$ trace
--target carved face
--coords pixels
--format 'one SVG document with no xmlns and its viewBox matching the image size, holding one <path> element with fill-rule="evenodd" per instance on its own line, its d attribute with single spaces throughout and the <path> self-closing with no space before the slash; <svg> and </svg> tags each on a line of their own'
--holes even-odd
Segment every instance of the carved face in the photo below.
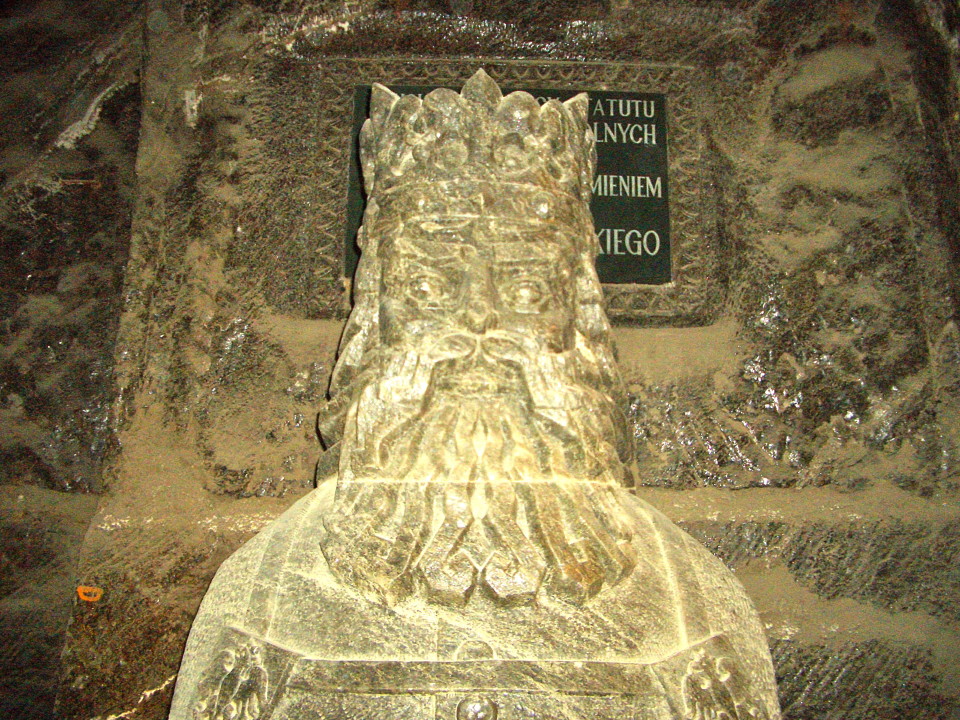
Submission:
<svg viewBox="0 0 960 720">
<path fill-rule="evenodd" d="M 537 343 L 539 351 L 563 352 L 572 348 L 574 341 L 573 271 L 569 248 L 571 243 L 560 235 L 569 229 L 545 226 L 535 219 L 506 222 L 497 218 L 437 218 L 416 218 L 403 223 L 384 248 L 380 316 L 381 339 L 388 348 L 401 349 L 415 345 L 423 352 L 435 344 L 442 355 L 444 342 L 452 336 L 472 338 L 499 333 L 516 333 Z"/>
<path fill-rule="evenodd" d="M 615 443 L 612 399 L 583 382 L 576 329 L 576 268 L 580 231 L 575 221 L 538 217 L 536 212 L 447 213 L 398 212 L 395 204 L 370 230 L 381 238 L 379 304 L 380 370 L 359 395 L 345 434 L 336 507 L 324 523 L 328 534 L 323 546 L 328 562 L 340 576 L 385 598 L 403 597 L 418 580 L 435 601 L 464 603 L 478 583 L 507 602 L 531 601 L 544 578 L 564 596 L 579 601 L 629 573 L 634 561 L 624 550 L 629 531 L 605 512 L 622 470 Z"/>
</svg>

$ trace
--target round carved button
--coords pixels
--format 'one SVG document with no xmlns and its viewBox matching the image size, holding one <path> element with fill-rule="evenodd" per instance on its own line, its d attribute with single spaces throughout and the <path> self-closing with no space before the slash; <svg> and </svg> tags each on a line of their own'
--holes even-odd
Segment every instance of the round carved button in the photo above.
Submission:
<svg viewBox="0 0 960 720">
<path fill-rule="evenodd" d="M 474 699 L 467 699 L 460 702 L 457 708 L 457 720 L 496 720 L 498 713 L 498 706 L 491 700 L 484 698 L 478 698 Z"/>
</svg>

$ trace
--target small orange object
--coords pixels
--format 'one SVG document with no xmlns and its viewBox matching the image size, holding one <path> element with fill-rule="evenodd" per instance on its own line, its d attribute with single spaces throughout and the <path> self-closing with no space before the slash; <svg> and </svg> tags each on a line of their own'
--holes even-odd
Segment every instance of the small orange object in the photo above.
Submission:
<svg viewBox="0 0 960 720">
<path fill-rule="evenodd" d="M 103 590 L 101 588 L 92 586 L 78 586 L 77 591 L 79 598 L 84 601 L 91 602 L 95 602 L 100 600 L 103 594 Z"/>
</svg>

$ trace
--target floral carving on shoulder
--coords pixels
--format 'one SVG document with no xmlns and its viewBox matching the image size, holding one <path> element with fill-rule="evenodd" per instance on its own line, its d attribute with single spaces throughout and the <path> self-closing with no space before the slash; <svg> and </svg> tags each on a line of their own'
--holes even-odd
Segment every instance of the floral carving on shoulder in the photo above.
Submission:
<svg viewBox="0 0 960 720">
<path fill-rule="evenodd" d="M 734 660 L 725 656 L 714 655 L 705 650 L 698 650 L 691 656 L 683 682 L 684 720 L 770 720 L 769 714 L 752 700 L 750 684 L 744 677 Z"/>
<path fill-rule="evenodd" d="M 263 647 L 255 641 L 247 640 L 230 645 L 221 650 L 205 685 L 201 687 L 200 696 L 193 710 L 194 720 L 259 720 L 263 717 L 268 705 L 270 686 L 269 674 L 265 665 Z"/>
</svg>

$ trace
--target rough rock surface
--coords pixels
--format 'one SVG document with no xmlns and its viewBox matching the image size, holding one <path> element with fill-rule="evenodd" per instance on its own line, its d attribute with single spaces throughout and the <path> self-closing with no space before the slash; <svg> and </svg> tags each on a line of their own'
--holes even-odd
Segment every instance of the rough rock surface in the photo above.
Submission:
<svg viewBox="0 0 960 720">
<path fill-rule="evenodd" d="M 139 129 L 138 36 L 130 31 L 140 13 L 135 5 L 119 8 L 108 2 L 90 2 L 74 8 L 57 2 L 7 4 L 0 14 L 0 186 L 0 315 L 3 323 L 0 338 L 0 621 L 0 644 L 0 715 L 28 720 L 52 717 L 65 629 L 76 594 L 75 572 L 79 549 L 104 485 L 103 464 L 115 449 L 110 413 L 115 391 L 112 368 L 135 191 L 134 167 Z"/>
</svg>

